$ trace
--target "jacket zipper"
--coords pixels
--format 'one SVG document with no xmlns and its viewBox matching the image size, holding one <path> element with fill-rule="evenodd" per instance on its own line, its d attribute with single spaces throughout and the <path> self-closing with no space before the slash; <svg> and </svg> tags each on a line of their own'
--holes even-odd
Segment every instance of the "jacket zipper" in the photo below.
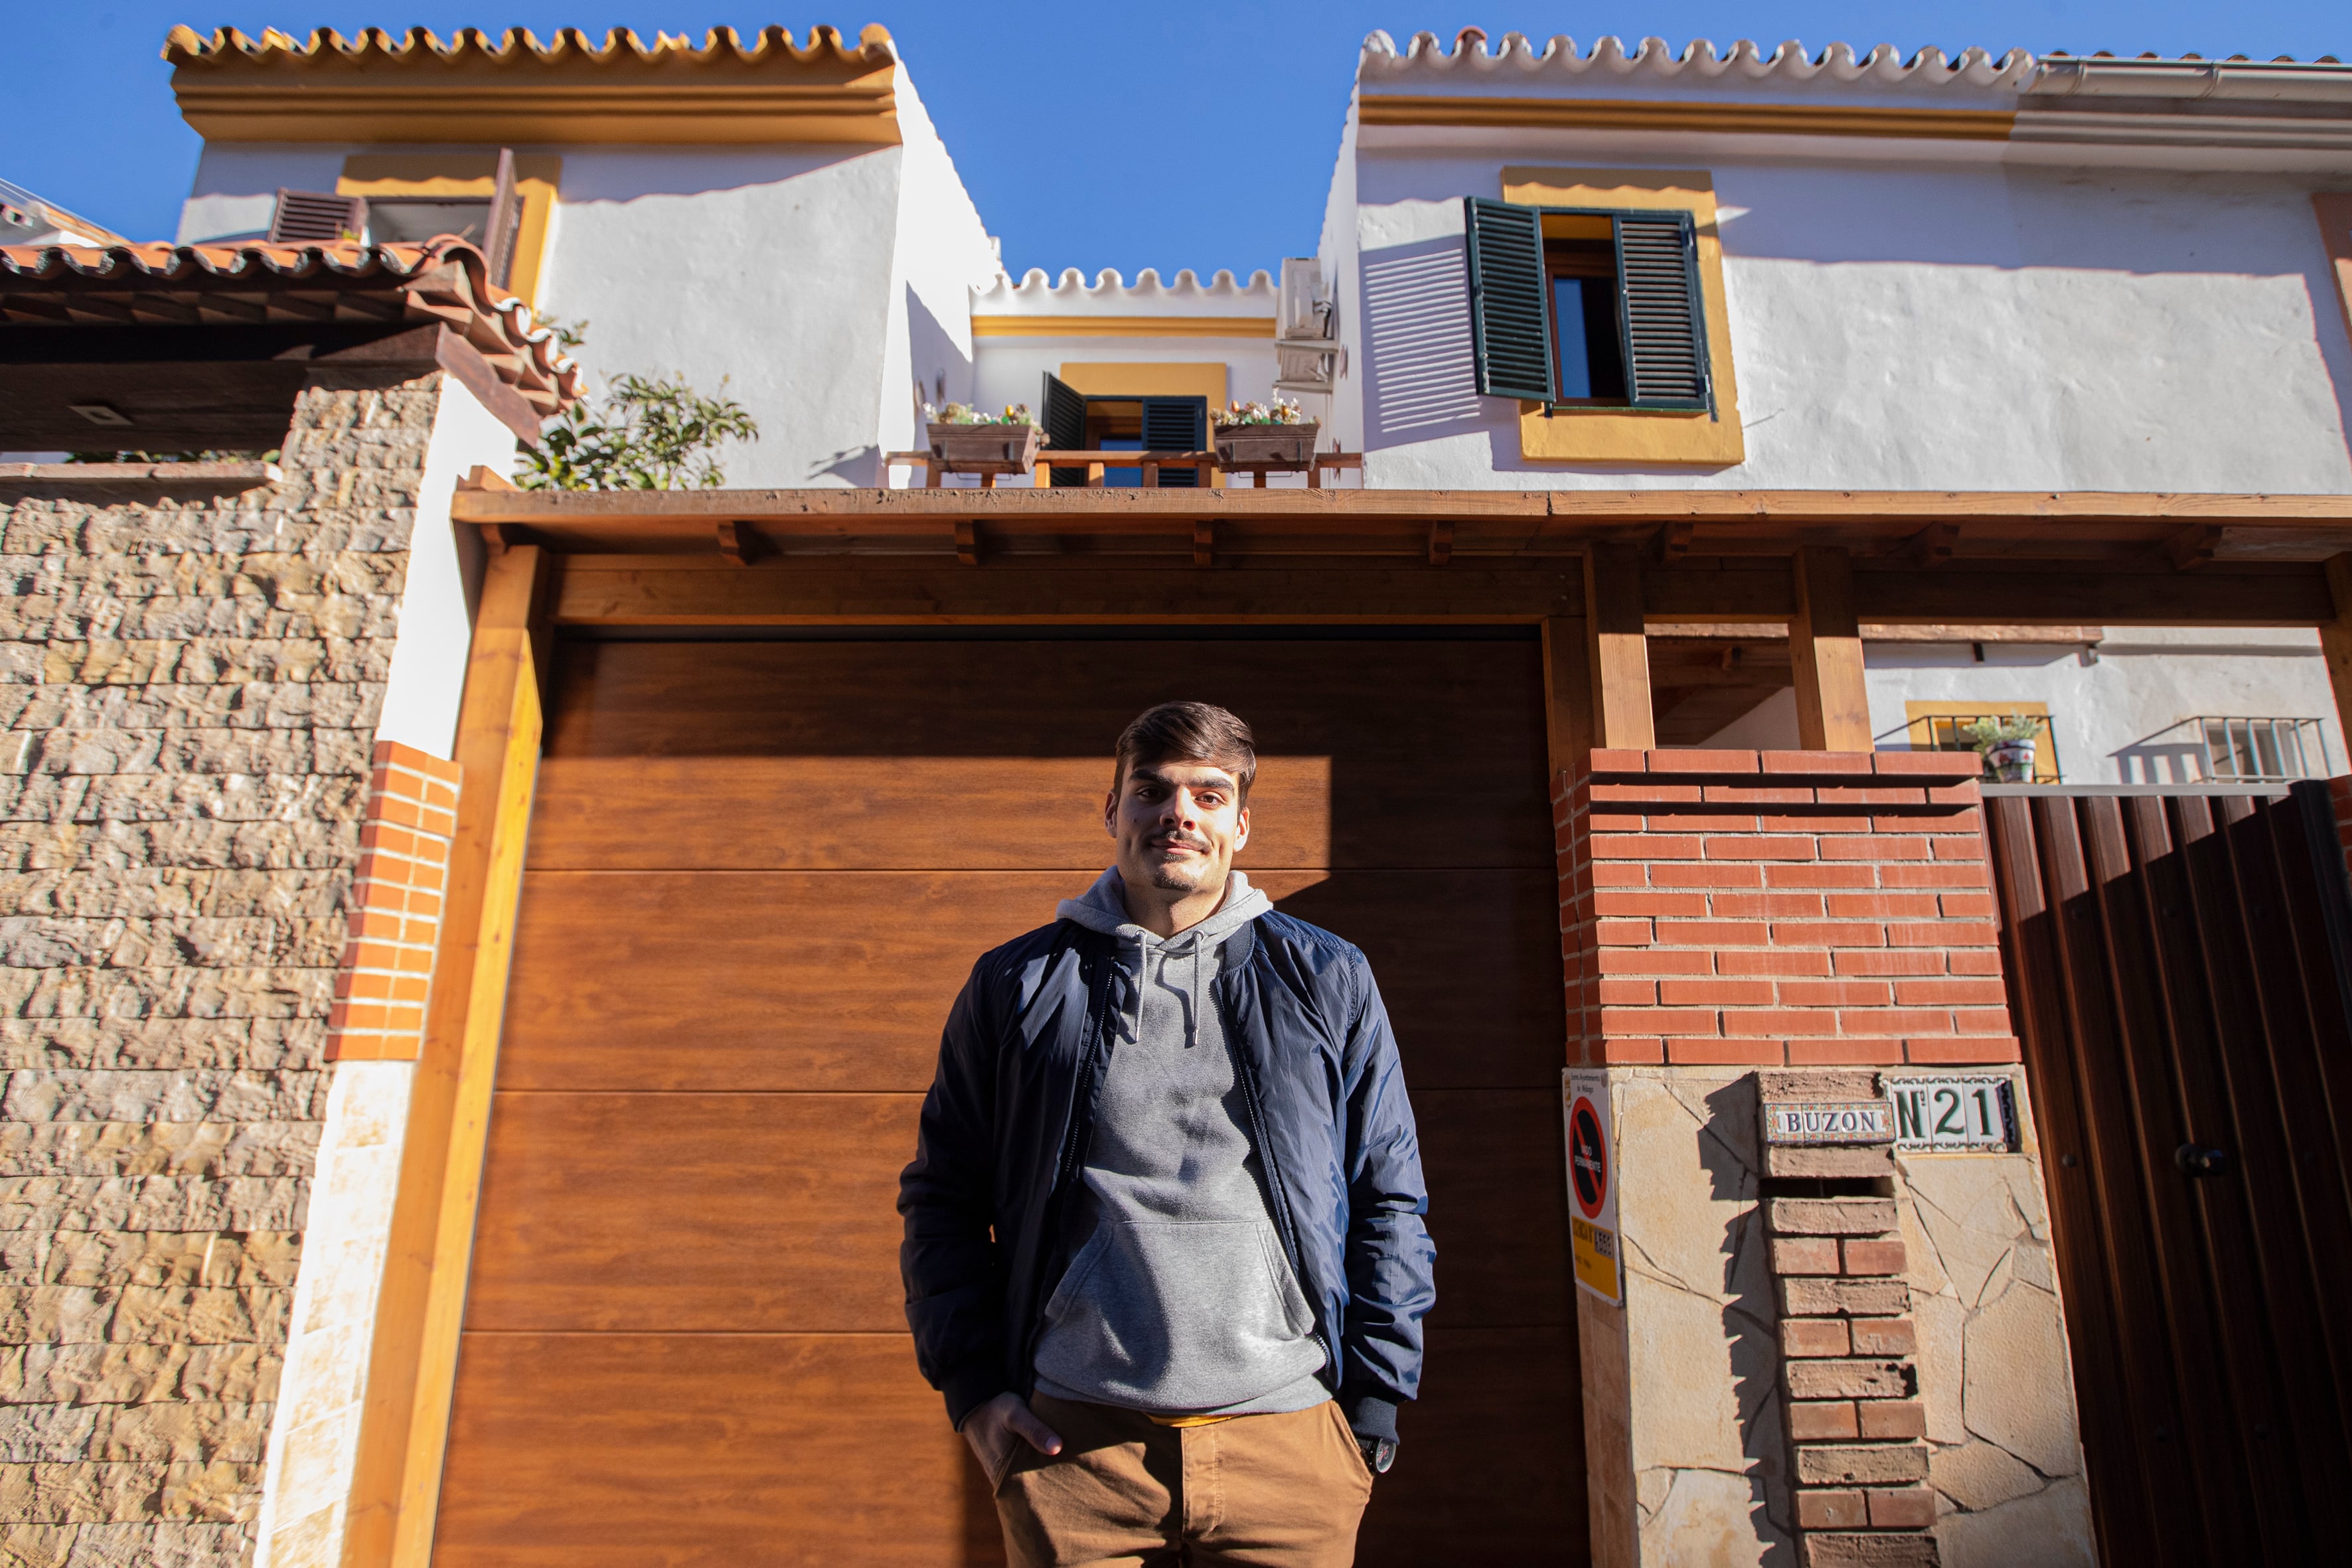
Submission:
<svg viewBox="0 0 2352 1568">
<path fill-rule="evenodd" d="M 1264 1171 L 1278 1236 L 1290 1267 L 1304 1296 L 1307 1285 L 1276 1156 L 1266 1133 L 1258 1086 L 1254 1068 L 1227 1003 L 1224 981 L 1222 976 L 1209 987 L 1216 1003 L 1250 1120 L 1251 1132 Z M 1328 1338 L 1320 1335 L 1336 1388 L 1342 1373 L 1338 1347 Z M 1310 1312 L 1320 1321 L 1323 1303 L 1309 1300 Z"/>
<path fill-rule="evenodd" d="M 1083 1156 L 1091 1125 L 1089 1118 L 1082 1128 L 1083 1108 L 1091 1100 L 1096 1065 L 1105 1055 L 1103 1047 L 1108 1030 L 1108 998 L 1111 971 L 1117 967 L 1112 961 L 1103 960 L 1103 976 L 1094 986 L 1091 1028 L 1087 1047 L 1076 1068 L 1064 1145 L 1043 1218 L 1046 1237 L 1057 1246 L 1060 1229 L 1059 1210 Z M 1024 1360 L 1033 1361 L 1043 1328 L 1044 1269 L 1041 1266 L 1033 1283 L 1033 1319 L 1026 1340 Z M 1038 1255 L 1041 1259 L 1051 1258 L 1048 1247 L 1041 1246 Z"/>
</svg>

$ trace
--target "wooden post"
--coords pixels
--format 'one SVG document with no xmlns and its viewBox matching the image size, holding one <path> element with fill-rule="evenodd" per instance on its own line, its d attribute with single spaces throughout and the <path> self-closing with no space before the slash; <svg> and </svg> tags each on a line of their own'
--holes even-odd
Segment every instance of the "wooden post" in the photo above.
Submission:
<svg viewBox="0 0 2352 1568">
<path fill-rule="evenodd" d="M 417 1064 L 370 1361 L 342 1561 L 343 1568 L 425 1568 L 431 1552 L 529 820 L 535 785 L 542 716 L 534 633 L 545 627 L 553 573 L 538 546 L 519 546 L 489 562 L 472 640 L 455 753 L 464 775 L 422 1055 Z"/>
<path fill-rule="evenodd" d="M 1795 614 L 1790 624 L 1790 639 L 1798 707 L 1800 747 L 1811 751 L 1871 752 L 1874 746 L 1848 551 L 1842 547 L 1799 547 L 1793 561 Z"/>
<path fill-rule="evenodd" d="M 1573 779 L 1587 772 L 1592 735 L 1592 682 L 1585 629 L 1576 619 L 1549 616 L 1541 624 L 1549 765 L 1555 786 L 1563 773 Z"/>
<path fill-rule="evenodd" d="M 1649 751 L 1656 746 L 1638 553 L 1633 546 L 1602 544 L 1590 547 L 1584 556 L 1586 642 L 1592 692 L 1591 746 Z"/>
<path fill-rule="evenodd" d="M 2334 695 L 2341 731 L 2348 752 L 2352 752 L 2352 553 L 2338 553 L 2326 563 L 2326 577 L 2335 609 L 2334 618 L 2320 625 L 2321 640 Z"/>
</svg>

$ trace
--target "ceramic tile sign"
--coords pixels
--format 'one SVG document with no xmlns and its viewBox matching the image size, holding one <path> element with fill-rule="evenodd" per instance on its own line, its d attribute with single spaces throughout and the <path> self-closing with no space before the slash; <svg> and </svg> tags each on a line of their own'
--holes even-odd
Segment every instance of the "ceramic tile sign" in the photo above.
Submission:
<svg viewBox="0 0 2352 1568">
<path fill-rule="evenodd" d="M 1574 1275 L 1580 1287 L 1603 1301 L 1621 1305 L 1624 1296 L 1619 1233 L 1613 1122 L 1606 1072 L 1569 1070 L 1562 1072 L 1562 1097 Z"/>
<path fill-rule="evenodd" d="M 1894 1112 L 1895 1149 L 1901 1152 L 2009 1152 L 2019 1147 L 2012 1081 L 2005 1075 L 1955 1075 L 1951 1076 L 1887 1077 L 1883 1082 Z"/>
<path fill-rule="evenodd" d="M 1894 1110 L 1883 1100 L 1839 1102 L 1771 1102 L 1762 1106 L 1766 1142 L 1778 1145 L 1881 1145 L 1892 1142 L 1895 1136 Z"/>
</svg>

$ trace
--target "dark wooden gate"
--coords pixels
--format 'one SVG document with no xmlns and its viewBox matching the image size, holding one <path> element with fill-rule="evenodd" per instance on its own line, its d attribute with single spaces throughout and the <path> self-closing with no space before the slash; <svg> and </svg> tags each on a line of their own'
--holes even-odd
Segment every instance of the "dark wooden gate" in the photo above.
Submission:
<svg viewBox="0 0 2352 1568">
<path fill-rule="evenodd" d="M 2324 785 L 2301 784 L 2291 794 L 2033 792 L 1988 799 L 2005 962 L 2042 1146 L 2096 1524 L 2109 1565 L 2313 1563 L 2339 1552 L 2352 1478 L 2352 1208 L 2344 1157 L 2352 1131 L 2352 1023 L 2347 1023 L 2347 939 L 2352 900 Z"/>
</svg>

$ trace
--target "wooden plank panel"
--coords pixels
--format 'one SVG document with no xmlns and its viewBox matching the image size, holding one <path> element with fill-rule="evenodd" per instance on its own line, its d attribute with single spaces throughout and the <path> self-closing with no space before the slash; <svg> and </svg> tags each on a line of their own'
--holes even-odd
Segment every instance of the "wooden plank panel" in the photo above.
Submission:
<svg viewBox="0 0 2352 1568">
<path fill-rule="evenodd" d="M 919 1095 L 501 1093 L 495 1111 L 467 1327 L 508 1331 L 895 1331 L 905 1325 L 898 1266 L 897 1178 L 914 1149 Z M 1416 1097 L 1435 1233 L 1447 1263 L 1441 1321 L 1454 1327 L 1555 1325 L 1569 1320 L 1558 1113 L 1549 1095 L 1535 1090 L 1445 1090 Z"/>
<path fill-rule="evenodd" d="M 1797 551 L 1793 566 L 1794 605 L 1789 637 L 1798 708 L 1800 744 L 1803 749 L 1869 752 L 1874 746 L 1864 675 L 1864 649 L 1854 612 L 1852 564 L 1848 552 L 1833 547 L 1804 547 Z"/>
<path fill-rule="evenodd" d="M 914 1152 L 919 1095 L 500 1093 L 495 1110 L 467 1321 L 467 1330 L 704 1332 L 730 1330 L 898 1332 L 906 1327 L 897 1256 L 902 1228 L 895 1208 L 899 1172 Z"/>
<path fill-rule="evenodd" d="M 1357 1563 L 1363 1568 L 1425 1568 L 1431 1564 L 1575 1564 L 1588 1559 L 1582 1417 L 1573 1320 L 1562 1326 L 1528 1329 L 1429 1328 L 1423 1398 L 1399 1413 L 1402 1444 L 1395 1468 L 1377 1485 L 1360 1535 Z"/>
<path fill-rule="evenodd" d="M 927 810 L 986 842 L 989 824 L 1008 808 L 1082 823 L 1108 787 L 1112 748 L 1125 724 L 1150 704 L 1181 697 L 1220 703 L 1248 719 L 1267 757 L 1329 757 L 1328 856 L 1294 863 L 1395 867 L 1550 866 L 1540 643 L 1528 640 L 1131 642 L 1116 648 L 1048 641 L 606 643 L 565 646 L 549 746 L 551 758 L 864 758 L 885 779 L 884 759 L 1077 758 L 1096 764 L 1071 799 L 991 796 L 984 771 L 923 800 L 919 777 L 868 806 L 888 831 L 923 833 L 938 843 L 942 826 L 916 826 Z M 726 849 L 757 851 L 761 830 L 739 818 Z M 572 837 L 562 858 L 533 864 L 597 864 Z M 973 846 L 928 865 L 970 866 Z M 1017 766 L 1006 782 L 1015 793 L 1029 780 Z M 747 864 L 702 857 L 677 864 Z M 789 795 L 770 808 L 792 816 Z M 984 850 L 980 864 L 1009 863 Z"/>
<path fill-rule="evenodd" d="M 767 757 L 763 756 L 641 757 L 551 757 L 543 764 L 530 848 L 533 869 L 985 869 L 1099 871 L 1112 856 L 1101 808 L 1112 777 L 1108 758 Z M 1264 756 L 1251 795 L 1252 838 L 1237 863 L 1254 875 L 1262 868 L 1320 868 L 1330 864 L 1331 763 L 1324 756 Z"/>
<path fill-rule="evenodd" d="M 2242 1184 L 2232 1181 L 2189 1181 L 2174 1174 L 2201 1237 L 2217 1327 L 2173 1335 L 2187 1376 L 2219 1372 L 2231 1408 L 2225 1420 L 2207 1422 L 2212 1461 L 2200 1469 L 2209 1490 L 2224 1492 L 2216 1510 L 2242 1520 L 2251 1505 L 2256 1530 L 2239 1538 L 2273 1542 L 2277 1531 L 2292 1527 L 2299 1510 L 2289 1472 L 2256 1432 L 2286 1430 L 2283 1395 L 2252 1244 L 2252 1220 Z M 2158 796 L 2132 798 L 2132 844 L 2151 917 L 2149 985 L 2164 1013 L 2172 1064 L 2185 1119 L 2182 1136 L 2215 1143 L 2230 1138 L 2227 1089 L 2187 873 L 2168 803 Z M 2144 988 L 2126 986 L 2126 998 L 2141 994 Z M 2167 1152 L 2159 1146 L 2148 1153 L 2160 1160 Z"/>
<path fill-rule="evenodd" d="M 712 1563 L 928 1568 L 1001 1562 L 1001 1538 L 984 1482 L 946 1420 L 939 1396 L 921 1382 L 908 1335 L 644 1334 L 467 1334 L 434 1559 L 438 1568 L 706 1568 Z"/>
<path fill-rule="evenodd" d="M 2314 1543 L 2331 1503 L 2352 1487 L 2325 1323 L 2344 1300 L 2326 1293 L 2342 1262 L 2343 1240 L 2336 1237 L 2333 1265 L 2315 1258 L 2297 1195 L 2296 1120 L 2282 1099 L 2279 1060 L 2308 1046 L 2308 1021 L 2291 966 L 2293 947 L 2276 880 L 2264 802 L 2224 795 L 2212 800 L 2215 831 L 2191 843 L 2189 859 L 2209 964 L 2221 999 L 2237 1172 L 2248 1193 L 2260 1271 L 2294 1436 L 2276 1461 L 2298 1469 L 2310 1518 L 2304 1541 Z"/>
<path fill-rule="evenodd" d="M 531 873 L 526 887 L 499 1078 L 503 1089 L 920 1090 L 929 1083 L 946 1012 L 981 952 L 1052 920 L 1057 900 L 1082 892 L 1088 878 L 1065 873 Z M 1283 908 L 1361 944 L 1376 967 L 1414 1087 L 1537 1085 L 1557 1077 L 1564 1037 L 1553 873 L 1546 871 L 1265 873 L 1263 883 Z"/>
<path fill-rule="evenodd" d="M 2110 1000 L 2119 977 L 2106 966 L 2079 809 L 2112 803 L 2063 798 L 2038 798 L 2036 814 L 2067 1001 L 2069 1032 L 2080 1068 L 2094 1187 L 2102 1214 L 2108 1264 L 2123 1308 L 2117 1314 L 2117 1335 L 2130 1375 L 2126 1391 L 2147 1477 L 2159 1563 L 2206 1563 L 2227 1546 L 2209 1542 L 2184 1422 L 2179 1378 L 2162 1315 L 2145 1306 L 2160 1299 L 2161 1274 L 2155 1249 L 2142 1134 L 2126 1091 L 2123 1049 Z"/>
<path fill-rule="evenodd" d="M 2221 1358 L 2182 1352 L 2219 1342 L 2221 1327 L 2210 1289 L 2210 1266 L 2192 1208 L 2191 1184 L 2177 1167 L 2173 1152 L 2192 1135 L 2192 1106 L 2176 1083 L 2162 990 L 2127 978 L 2158 973 L 2144 888 L 2126 830 L 2125 809 L 2141 802 L 2092 796 L 2075 801 L 2096 907 L 2102 961 L 2114 988 L 2084 1005 L 2110 1008 L 2119 1089 L 2137 1130 L 2137 1175 L 2145 1195 L 2152 1256 L 2161 1289 L 2161 1313 L 2187 1431 L 2214 1437 L 2197 1446 L 2200 1496 L 2210 1540 L 2252 1541 L 2261 1517 L 2241 1450 L 2221 1437 L 2237 1428 Z M 2275 1495 L 2265 1501 L 2292 1507 L 2291 1499 Z"/>
</svg>

